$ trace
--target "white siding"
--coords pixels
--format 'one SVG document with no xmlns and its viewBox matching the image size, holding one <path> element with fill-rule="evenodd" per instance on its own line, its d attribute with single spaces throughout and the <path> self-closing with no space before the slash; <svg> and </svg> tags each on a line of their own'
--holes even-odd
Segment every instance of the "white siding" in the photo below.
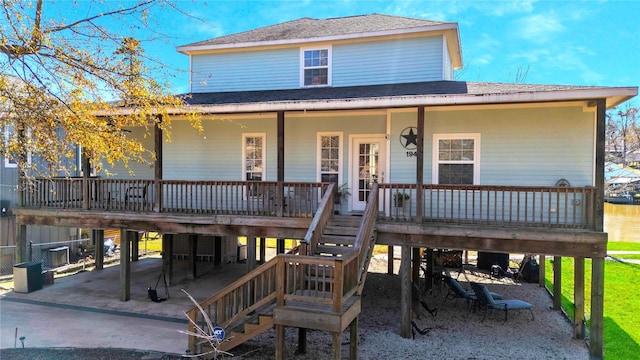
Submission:
<svg viewBox="0 0 640 360">
<path fill-rule="evenodd" d="M 192 91 L 197 93 L 202 92 L 214 92 L 289 89 L 299 87 L 300 81 L 300 52 L 298 47 L 289 49 L 283 49 L 202 55 L 196 55 L 192 57 Z"/>
<path fill-rule="evenodd" d="M 337 87 L 348 86 L 401 83 L 442 80 L 442 36 L 434 37 L 406 39 L 343 45 L 333 45 L 333 85 Z"/>
</svg>

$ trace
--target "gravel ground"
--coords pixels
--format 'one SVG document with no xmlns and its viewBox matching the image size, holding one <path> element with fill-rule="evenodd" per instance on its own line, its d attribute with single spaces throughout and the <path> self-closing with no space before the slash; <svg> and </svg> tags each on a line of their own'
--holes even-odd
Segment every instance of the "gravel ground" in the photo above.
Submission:
<svg viewBox="0 0 640 360">
<path fill-rule="evenodd" d="M 508 321 L 504 323 L 504 313 L 495 311 L 488 314 L 487 319 L 483 321 L 483 313 L 471 311 L 463 301 L 445 300 L 446 288 L 438 288 L 424 299 L 432 307 L 438 307 L 438 315 L 432 316 L 421 308 L 414 308 L 416 325 L 428 332 L 424 335 L 415 334 L 415 339 L 406 339 L 399 336 L 400 316 L 400 307 L 399 303 L 400 283 L 398 275 L 386 275 L 386 257 L 378 255 L 372 261 L 363 295 L 363 307 L 359 319 L 359 358 L 368 360 L 407 359 L 587 359 L 589 355 L 585 341 L 573 339 L 571 324 L 560 312 L 550 310 L 552 302 L 546 290 L 536 284 L 514 283 L 510 278 L 495 279 L 483 273 L 468 270 L 459 277 L 459 281 L 468 288 L 467 280 L 485 283 L 491 291 L 501 293 L 505 299 L 521 299 L 533 304 L 534 321 L 528 311 L 510 311 Z M 0 349 L 0 359 L 30 360 L 123 359 L 173 360 L 182 358 L 176 355 L 134 350 L 101 348 L 97 349 L 56 348 L 50 349 Z M 287 359 L 310 360 L 328 359 L 331 349 L 331 335 L 325 332 L 307 331 L 307 354 L 296 354 L 297 338 L 297 329 L 287 328 L 285 353 Z M 271 330 L 232 350 L 235 359 L 257 360 L 274 358 L 275 333 Z M 348 358 L 349 340 L 348 331 L 344 331 L 342 339 L 342 358 Z"/>
</svg>

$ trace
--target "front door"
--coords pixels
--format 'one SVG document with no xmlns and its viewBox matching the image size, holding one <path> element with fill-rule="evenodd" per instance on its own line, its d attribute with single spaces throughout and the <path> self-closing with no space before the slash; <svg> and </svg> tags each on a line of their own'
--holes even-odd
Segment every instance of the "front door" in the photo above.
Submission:
<svg viewBox="0 0 640 360">
<path fill-rule="evenodd" d="M 386 141 L 384 135 L 373 135 L 369 136 L 361 136 L 353 137 L 351 143 L 350 187 L 352 191 L 352 201 L 351 206 L 353 211 L 361 211 L 365 209 L 367 199 L 371 188 L 374 183 L 384 182 L 385 175 Z"/>
</svg>

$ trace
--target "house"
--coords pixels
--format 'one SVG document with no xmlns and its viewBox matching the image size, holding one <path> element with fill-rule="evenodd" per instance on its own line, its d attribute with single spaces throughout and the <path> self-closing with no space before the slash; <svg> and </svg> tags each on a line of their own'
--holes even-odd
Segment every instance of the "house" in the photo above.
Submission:
<svg viewBox="0 0 640 360">
<path fill-rule="evenodd" d="M 10 274 L 15 263 L 14 250 L 16 243 L 16 219 L 13 209 L 19 205 L 18 174 L 18 165 L 14 158 L 2 151 L 0 155 L 0 275 Z M 49 249 L 59 247 L 60 243 L 79 238 L 80 230 L 75 228 L 36 226 L 29 226 L 27 236 L 32 243 L 31 257 L 33 261 L 43 261 L 46 267 L 52 265 L 50 256 Z M 3 146 L 8 143 L 12 137 L 14 126 L 10 120 L 11 108 L 9 102 L 0 104 L 0 116 L 3 120 L 0 124 L 0 134 Z M 8 75 L 4 75 L 8 81 L 14 83 L 13 89 L 20 89 L 20 81 L 16 78 Z M 38 161 L 27 154 L 27 162 Z M 47 245 L 51 243 L 56 243 L 59 245 Z M 22 260 L 30 260 L 26 258 Z"/>
<path fill-rule="evenodd" d="M 158 125 L 153 138 L 143 137 L 142 129 L 129 129 L 156 157 L 155 168 L 135 167 L 135 178 L 122 168 L 113 178 L 84 179 L 83 201 L 74 204 L 36 192 L 36 196 L 25 196 L 16 212 L 24 248 L 26 227 L 40 225 L 92 227 L 99 238 L 107 228 L 121 228 L 121 277 L 121 300 L 129 299 L 129 245 L 137 230 L 162 232 L 171 279 L 171 261 L 182 256 L 190 262 L 189 277 L 197 276 L 197 261 L 230 261 L 235 254 L 237 236 L 247 236 L 247 274 L 244 282 L 221 291 L 203 303 L 216 324 L 231 326 L 233 321 L 272 305 L 273 314 L 260 317 L 256 324 L 234 333 L 235 342 L 276 326 L 276 357 L 282 357 L 284 327 L 312 328 L 333 332 L 333 358 L 340 355 L 340 332 L 351 328 L 351 354 L 357 353 L 357 314 L 373 242 L 402 247 L 401 336 L 411 337 L 411 277 L 416 278 L 421 262 L 420 248 L 470 250 L 493 253 L 525 253 L 575 258 L 577 273 L 575 283 L 576 325 L 584 320 L 584 258 L 592 258 L 590 353 L 602 356 L 603 274 L 607 237 L 603 230 L 605 111 L 637 95 L 637 87 L 605 87 L 456 82 L 453 72 L 463 66 L 458 24 L 375 14 L 331 19 L 301 19 L 177 47 L 189 58 L 191 73 L 190 93 L 185 97 L 188 107 L 172 112 L 172 142 L 164 142 Z M 278 253 L 284 253 L 283 238 L 302 240 L 292 254 L 282 254 L 258 267 L 257 243 L 266 237 L 279 238 Z M 203 133 L 192 130 L 185 114 L 193 110 L 203 115 Z M 348 188 L 351 195 L 336 202 L 336 188 Z M 577 338 L 584 335 L 580 326 L 574 326 Z M 202 321 L 195 309 L 191 311 L 192 319 Z M 197 348 L 193 337 L 189 348 Z M 557 290 L 554 303 L 561 301 Z"/>
</svg>

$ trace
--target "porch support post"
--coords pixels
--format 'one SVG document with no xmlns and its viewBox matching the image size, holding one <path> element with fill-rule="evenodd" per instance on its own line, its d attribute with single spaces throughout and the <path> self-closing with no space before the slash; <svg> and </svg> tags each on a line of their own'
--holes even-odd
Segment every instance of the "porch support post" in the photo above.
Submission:
<svg viewBox="0 0 640 360">
<path fill-rule="evenodd" d="M 83 209 L 90 209 L 90 201 L 89 178 L 91 171 L 90 163 L 89 159 L 83 151 L 82 158 L 83 178 L 82 183 L 83 205 Z"/>
<path fill-rule="evenodd" d="M 277 216 L 282 217 L 284 212 L 285 199 L 284 194 L 284 188 L 285 174 L 284 170 L 285 166 L 285 131 L 284 126 L 285 116 L 284 111 L 277 111 L 277 184 Z"/>
<path fill-rule="evenodd" d="M 92 242 L 95 246 L 95 260 L 94 262 L 96 270 L 102 270 L 104 267 L 104 230 L 98 229 L 93 229 L 91 233 L 92 238 Z"/>
<path fill-rule="evenodd" d="M 154 171 L 155 169 L 154 175 L 155 197 L 154 212 L 160 212 L 162 208 L 162 200 L 163 198 L 161 181 L 163 177 L 163 132 L 159 125 L 162 123 L 162 116 L 158 114 L 158 119 L 154 127 L 154 148 L 155 158 Z"/>
<path fill-rule="evenodd" d="M 260 239 L 259 237 L 260 251 L 260 261 L 261 263 L 265 263 L 266 261 L 266 239 L 265 237 L 261 237 Z"/>
<path fill-rule="evenodd" d="M 140 232 L 136 231 L 132 231 L 132 237 L 131 246 L 132 244 L 131 256 L 132 262 L 137 262 L 139 259 L 139 248 Z"/>
<path fill-rule="evenodd" d="M 590 337 L 590 344 L 589 349 L 590 359 L 603 359 L 603 314 L 604 292 L 604 274 L 605 270 L 604 259 L 603 257 L 594 257 L 592 260 L 592 273 L 591 296 L 591 314 Z"/>
<path fill-rule="evenodd" d="M 256 268 L 257 261 L 256 260 L 256 237 L 252 234 L 248 234 L 247 237 L 247 273 L 252 271 L 252 270 Z"/>
<path fill-rule="evenodd" d="M 358 356 L 358 317 L 355 317 L 351 324 L 350 325 L 350 345 L 349 356 L 350 360 L 357 360 Z"/>
<path fill-rule="evenodd" d="M 276 244 L 276 253 L 279 254 L 284 254 L 285 252 L 285 239 L 283 238 L 278 238 Z"/>
<path fill-rule="evenodd" d="M 585 298 L 584 294 L 585 276 L 585 261 L 584 257 L 574 257 L 574 315 L 573 328 L 574 338 L 579 339 L 584 339 L 585 336 L 583 322 L 584 324 L 584 308 Z"/>
<path fill-rule="evenodd" d="M 389 275 L 393 275 L 394 273 L 394 246 L 392 245 L 388 245 L 388 261 L 387 259 L 388 264 L 388 268 L 387 270 Z"/>
<path fill-rule="evenodd" d="M 412 283 L 419 287 L 419 274 L 421 258 L 420 257 L 420 249 L 419 247 L 415 247 L 413 248 L 412 249 Z"/>
<path fill-rule="evenodd" d="M 173 285 L 173 244 L 174 234 L 163 234 L 162 237 L 162 250 L 163 266 L 165 266 L 167 277 L 168 275 L 168 282 L 170 286 Z"/>
<path fill-rule="evenodd" d="M 285 326 L 276 324 L 275 327 L 276 337 L 275 358 L 276 360 L 280 360 L 284 359 L 284 351 L 285 347 L 284 344 L 285 330 Z"/>
<path fill-rule="evenodd" d="M 603 359 L 603 330 L 604 276 L 605 268 L 604 257 L 593 257 L 592 262 L 591 305 L 590 345 L 589 349 L 590 359 Z M 605 139 L 606 99 L 596 99 L 596 141 L 595 164 L 595 181 L 594 230 L 598 232 L 603 232 L 604 204 L 604 173 Z"/>
<path fill-rule="evenodd" d="M 561 270 L 562 266 L 561 265 L 562 257 L 558 256 L 554 256 L 553 265 L 553 310 L 561 310 L 561 300 L 562 296 L 561 287 Z"/>
<path fill-rule="evenodd" d="M 307 329 L 303 328 L 298 328 L 298 346 L 297 353 L 300 354 L 305 354 L 307 350 Z"/>
<path fill-rule="evenodd" d="M 16 246 L 15 253 L 16 263 L 21 263 L 27 261 L 27 225 L 23 224 L 16 223 Z"/>
<path fill-rule="evenodd" d="M 422 184 L 424 184 L 424 140 L 425 118 L 425 106 L 419 106 L 417 116 L 417 135 L 416 180 L 416 221 L 421 223 L 423 216 L 423 207 L 424 197 Z"/>
<path fill-rule="evenodd" d="M 130 287 L 131 283 L 130 272 L 130 260 L 131 232 L 123 228 L 120 231 L 120 298 L 121 301 L 126 301 L 130 300 Z"/>
<path fill-rule="evenodd" d="M 546 255 L 540 253 L 538 262 L 539 264 L 539 279 L 538 284 L 539 282 L 539 287 L 545 287 L 546 285 L 545 281 L 546 271 L 545 272 L 546 264 Z"/>
<path fill-rule="evenodd" d="M 334 360 L 340 360 L 341 358 L 341 333 L 339 332 L 332 332 L 332 357 L 330 357 Z"/>
<path fill-rule="evenodd" d="M 426 290 L 431 290 L 433 287 L 434 262 L 434 250 L 431 248 L 427 248 L 425 257 L 426 259 L 426 265 L 425 278 Z"/>
<path fill-rule="evenodd" d="M 196 259 L 197 253 L 197 241 L 198 235 L 194 234 L 189 234 L 188 238 L 189 256 L 189 262 L 187 278 L 191 280 L 195 279 L 197 275 L 197 263 Z"/>
<path fill-rule="evenodd" d="M 411 303 L 412 299 L 411 292 L 411 247 L 404 244 L 401 248 L 401 260 L 400 271 L 401 291 L 400 295 L 401 315 L 401 322 L 400 335 L 405 338 L 411 338 Z"/>
</svg>

